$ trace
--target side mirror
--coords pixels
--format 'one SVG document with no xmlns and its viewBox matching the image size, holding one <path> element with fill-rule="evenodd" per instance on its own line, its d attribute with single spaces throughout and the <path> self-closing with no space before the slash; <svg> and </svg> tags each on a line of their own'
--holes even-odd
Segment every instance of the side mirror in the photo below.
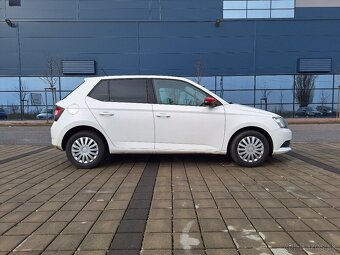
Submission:
<svg viewBox="0 0 340 255">
<path fill-rule="evenodd" d="M 210 106 L 211 107 L 215 107 L 216 105 L 217 100 L 214 98 L 210 97 L 206 97 L 204 100 L 204 105 Z"/>
</svg>

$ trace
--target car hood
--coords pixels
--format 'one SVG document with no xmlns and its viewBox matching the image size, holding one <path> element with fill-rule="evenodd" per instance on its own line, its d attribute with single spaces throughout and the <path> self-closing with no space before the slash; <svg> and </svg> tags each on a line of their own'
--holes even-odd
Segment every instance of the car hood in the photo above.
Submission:
<svg viewBox="0 0 340 255">
<path fill-rule="evenodd" d="M 271 117 L 275 117 L 279 116 L 279 115 L 263 110 L 256 108 L 238 104 L 229 104 L 225 106 L 225 108 L 227 113 L 232 113 L 248 115 L 265 116 Z"/>
</svg>

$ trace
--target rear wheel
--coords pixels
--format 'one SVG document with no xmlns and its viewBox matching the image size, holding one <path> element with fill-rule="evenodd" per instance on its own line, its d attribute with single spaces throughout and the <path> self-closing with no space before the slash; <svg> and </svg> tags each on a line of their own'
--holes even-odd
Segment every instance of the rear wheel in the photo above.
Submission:
<svg viewBox="0 0 340 255">
<path fill-rule="evenodd" d="M 249 167 L 254 167 L 258 166 L 264 162 L 268 158 L 269 152 L 269 143 L 266 137 L 262 134 L 256 131 L 249 130 L 242 132 L 236 136 L 233 140 L 231 144 L 230 150 L 230 154 L 233 160 L 238 164 L 242 166 Z"/>
<path fill-rule="evenodd" d="M 68 158 L 72 164 L 79 168 L 87 168 L 85 169 L 93 168 L 99 165 L 105 157 L 107 153 L 107 149 L 103 140 L 100 136 L 93 132 L 87 131 L 81 131 L 71 136 L 66 145 L 66 153 Z"/>
</svg>

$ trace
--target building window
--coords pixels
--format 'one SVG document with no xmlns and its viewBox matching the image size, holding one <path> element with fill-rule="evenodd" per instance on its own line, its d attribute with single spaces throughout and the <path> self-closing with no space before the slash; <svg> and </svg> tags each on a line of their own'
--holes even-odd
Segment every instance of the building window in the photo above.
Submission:
<svg viewBox="0 0 340 255">
<path fill-rule="evenodd" d="M 21 0 L 9 0 L 9 6 L 21 6 Z"/>
<path fill-rule="evenodd" d="M 294 0 L 223 0 L 223 19 L 247 19 L 276 18 L 294 18 Z"/>
</svg>

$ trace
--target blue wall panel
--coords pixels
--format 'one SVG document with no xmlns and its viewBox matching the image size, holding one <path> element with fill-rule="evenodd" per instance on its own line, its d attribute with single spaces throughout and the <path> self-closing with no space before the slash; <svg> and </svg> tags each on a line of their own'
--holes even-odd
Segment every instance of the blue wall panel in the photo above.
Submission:
<svg viewBox="0 0 340 255">
<path fill-rule="evenodd" d="M 0 18 L 1 20 L 5 18 L 5 0 L 0 0 Z"/>
<path fill-rule="evenodd" d="M 339 19 L 340 17 L 340 8 L 334 7 L 330 8 L 329 6 L 328 8 L 324 7 L 318 8 L 319 7 L 306 8 L 300 7 L 295 9 L 295 18 L 298 19 Z"/>
<path fill-rule="evenodd" d="M 23 0 L 21 2 L 21 7 L 9 7 L 7 0 L 6 15 L 8 18 L 19 19 L 75 19 L 77 12 L 77 0 L 31 0 L 27 1 Z"/>
<path fill-rule="evenodd" d="M 18 75 L 19 73 L 19 59 L 18 48 L 19 50 L 18 43 L 17 30 L 9 27 L 7 25 L 5 22 L 0 22 L 0 74 L 13 75 Z"/>
<path fill-rule="evenodd" d="M 87 0 L 79 0 L 79 19 L 87 19 L 110 20 L 159 20 L 161 8 L 158 0 L 123 0 L 125 1 L 117 0 L 99 0 L 95 1 Z"/>
</svg>

